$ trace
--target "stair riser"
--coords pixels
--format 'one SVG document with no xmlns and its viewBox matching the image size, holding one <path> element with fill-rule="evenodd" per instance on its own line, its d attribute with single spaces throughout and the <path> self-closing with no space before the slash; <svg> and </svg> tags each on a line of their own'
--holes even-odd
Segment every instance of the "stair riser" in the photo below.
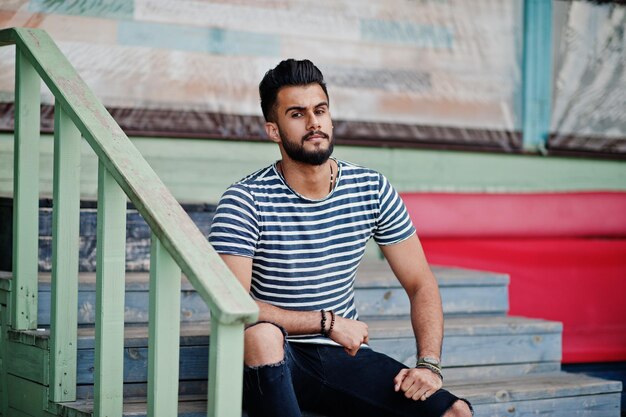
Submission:
<svg viewBox="0 0 626 417">
<path fill-rule="evenodd" d="M 545 334 L 543 335 L 515 335 L 503 336 L 491 335 L 485 336 L 445 337 L 443 353 L 446 363 L 446 375 L 450 374 L 455 379 L 488 374 L 490 369 L 499 376 L 515 376 L 525 372 L 553 370 L 560 359 L 560 334 Z M 182 346 L 180 350 L 180 380 L 190 383 L 206 379 L 208 372 L 208 345 L 195 342 L 193 346 Z M 130 384 L 143 383 L 147 382 L 148 349 L 144 346 L 135 346 L 124 349 L 124 382 Z M 415 349 L 413 339 L 372 339 L 371 346 L 410 366 L 414 365 Z M 81 349 L 79 342 L 77 383 L 84 385 L 93 384 L 94 349 Z M 496 364 L 501 364 L 505 367 L 500 370 Z M 205 389 L 204 385 L 197 389 Z M 490 349 L 485 353 L 486 346 Z"/>
</svg>

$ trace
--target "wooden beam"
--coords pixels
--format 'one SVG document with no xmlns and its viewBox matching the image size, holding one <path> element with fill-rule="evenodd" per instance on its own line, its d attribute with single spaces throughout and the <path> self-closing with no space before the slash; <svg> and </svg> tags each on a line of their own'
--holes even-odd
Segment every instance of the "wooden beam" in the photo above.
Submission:
<svg viewBox="0 0 626 417">
<path fill-rule="evenodd" d="M 40 79 L 34 67 L 29 61 L 22 48 L 18 47 L 16 51 L 16 122 L 14 152 L 14 195 L 13 218 L 13 260 L 14 284 L 12 294 L 12 312 L 11 316 L 13 328 L 24 330 L 37 328 L 37 295 L 38 249 L 39 165 Z"/>
<path fill-rule="evenodd" d="M 124 332 L 125 260 L 126 210 L 126 195 L 109 173 L 104 164 L 99 162 L 99 189 L 97 230 L 98 234 L 96 316 L 95 398 L 94 415 L 98 417 L 122 415 L 123 403 L 123 354 Z"/>
<path fill-rule="evenodd" d="M 523 36 L 524 40 L 523 54 L 522 109 L 523 148 L 527 151 L 539 151 L 545 153 L 549 133 L 551 116 L 552 76 L 552 2 L 544 0 L 524 0 Z"/>
<path fill-rule="evenodd" d="M 160 242 L 157 236 L 153 234 L 152 239 L 151 251 L 149 321 L 148 409 L 148 417 L 165 417 L 177 415 L 178 411 L 180 312 L 181 270 Z"/>
<path fill-rule="evenodd" d="M 80 167 L 81 135 L 58 102 L 55 109 L 54 189 L 53 225 L 51 316 L 51 359 L 50 363 L 51 387 L 51 401 L 57 402 L 72 401 L 76 399 L 77 305 L 78 299 L 78 257 L 80 198 Z"/>
</svg>

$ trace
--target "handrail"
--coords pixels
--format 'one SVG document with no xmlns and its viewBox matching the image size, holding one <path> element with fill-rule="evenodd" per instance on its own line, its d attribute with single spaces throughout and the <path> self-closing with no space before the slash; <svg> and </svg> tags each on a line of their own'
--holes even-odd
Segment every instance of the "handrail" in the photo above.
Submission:
<svg viewBox="0 0 626 417">
<path fill-rule="evenodd" d="M 237 321 L 251 322 L 255 320 L 258 310 L 256 305 L 214 251 L 203 234 L 199 230 L 105 108 L 76 72 L 60 50 L 43 30 L 26 28 L 0 30 L 0 45 L 16 44 L 33 65 L 55 97 L 61 104 L 84 137 L 111 174 L 179 265 L 196 290 L 223 323 L 233 323 Z"/>
<path fill-rule="evenodd" d="M 186 276 L 195 289 L 209 307 L 214 325 L 211 346 L 211 373 L 220 372 L 220 366 L 215 355 L 225 354 L 228 349 L 224 342 L 241 344 L 232 350 L 237 354 L 242 354 L 243 332 L 243 324 L 255 321 L 258 315 L 258 308 L 216 253 L 206 239 L 95 95 L 88 87 L 45 31 L 27 28 L 0 29 L 0 46 L 16 44 L 18 53 L 32 66 L 54 95 L 58 112 L 71 121 L 96 153 L 104 175 L 110 175 L 128 197 L 149 225 L 153 233 L 153 246 L 157 239 L 165 250 Z M 209 396 L 215 396 L 220 387 L 214 387 Z M 237 325 L 235 330 L 227 325 Z M 223 397 L 214 399 L 219 403 Z"/>
</svg>

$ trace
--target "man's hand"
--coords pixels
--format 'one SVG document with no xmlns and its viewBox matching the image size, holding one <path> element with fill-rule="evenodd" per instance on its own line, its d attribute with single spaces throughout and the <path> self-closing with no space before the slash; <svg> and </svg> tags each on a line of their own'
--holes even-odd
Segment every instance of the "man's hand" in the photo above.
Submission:
<svg viewBox="0 0 626 417">
<path fill-rule="evenodd" d="M 412 369 L 402 369 L 394 379 L 394 388 L 396 392 L 402 391 L 407 398 L 415 400 L 420 400 L 424 401 L 442 387 L 443 383 L 440 377 L 433 372 L 426 368 L 414 368 Z"/>
<path fill-rule="evenodd" d="M 334 328 L 329 336 L 332 340 L 343 346 L 345 351 L 351 356 L 355 356 L 361 346 L 362 343 L 369 343 L 368 330 L 368 325 L 357 320 L 347 319 L 337 315 L 336 316 Z"/>
</svg>

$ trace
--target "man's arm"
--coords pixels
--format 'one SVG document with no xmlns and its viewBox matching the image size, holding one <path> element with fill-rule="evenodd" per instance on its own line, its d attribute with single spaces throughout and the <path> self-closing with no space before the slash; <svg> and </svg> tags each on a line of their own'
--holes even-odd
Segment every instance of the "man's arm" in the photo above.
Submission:
<svg viewBox="0 0 626 417">
<path fill-rule="evenodd" d="M 292 335 L 305 334 L 315 334 L 321 332 L 321 315 L 319 311 L 295 311 L 283 309 L 260 301 L 256 301 L 259 308 L 259 320 L 274 322 L 284 327 L 287 332 Z M 341 317 L 336 315 L 335 325 L 329 337 L 336 342 L 343 346 L 347 353 L 354 356 L 363 342 L 368 343 L 368 332 L 367 325 L 362 322 Z M 233 255 L 219 255 L 247 291 L 250 291 L 252 272 L 252 258 Z M 330 314 L 327 313 L 326 331 L 330 324 Z"/>
<path fill-rule="evenodd" d="M 437 282 L 429 267 L 421 245 L 417 236 L 413 235 L 401 243 L 380 247 L 394 273 L 407 293 L 410 301 L 412 327 L 414 332 L 418 349 L 418 357 L 428 356 L 440 358 L 443 335 L 443 316 L 441 300 Z M 435 373 L 427 369 L 420 368 L 401 371 L 395 379 L 396 391 L 402 390 L 408 398 L 419 399 L 426 399 L 442 386 L 442 381 Z"/>
</svg>

